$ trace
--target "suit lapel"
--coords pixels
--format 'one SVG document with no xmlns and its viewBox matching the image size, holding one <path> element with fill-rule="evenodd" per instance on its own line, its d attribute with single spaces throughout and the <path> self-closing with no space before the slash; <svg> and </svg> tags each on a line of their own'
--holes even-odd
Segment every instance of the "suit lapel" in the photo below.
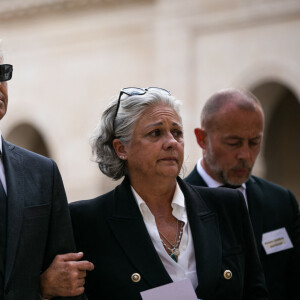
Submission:
<svg viewBox="0 0 300 300">
<path fill-rule="evenodd" d="M 14 145 L 12 145 L 3 140 L 3 159 L 5 171 L 7 187 L 8 209 L 7 240 L 6 262 L 5 279 L 5 286 L 6 286 L 12 270 L 14 263 L 16 255 L 17 247 L 19 241 L 19 237 L 21 229 L 22 219 L 23 218 L 22 214 L 24 203 L 24 179 L 22 163 L 22 157 L 14 153 Z"/>
<path fill-rule="evenodd" d="M 146 228 L 141 214 L 135 200 L 130 188 L 130 184 L 127 177 L 123 182 L 116 190 L 114 197 L 116 207 L 114 216 L 108 221 L 111 229 L 113 232 L 121 247 L 122 247 L 128 258 L 135 267 L 145 281 L 152 287 L 158 286 L 172 282 L 172 280 L 163 265 L 157 253 Z"/>
<path fill-rule="evenodd" d="M 172 282 L 172 280 L 163 265 L 154 247 L 130 188 L 129 180 L 126 178 L 121 185 L 117 188 L 114 196 L 115 208 L 115 214 L 109 221 L 109 225 L 120 245 L 122 247 L 128 258 L 147 283 L 152 287 L 158 286 Z M 198 281 L 197 293 L 203 297 L 212 294 L 217 284 L 221 268 L 222 254 L 221 240 L 217 216 L 208 209 L 200 194 L 180 179 L 178 180 L 185 197 L 187 211 L 193 238 L 195 253 Z"/>
<path fill-rule="evenodd" d="M 261 199 L 263 199 L 262 191 L 261 190 L 257 184 L 254 178 L 251 176 L 249 180 L 247 181 L 246 186 L 246 192 L 250 218 L 252 222 L 252 225 L 257 245 L 258 251 L 258 253 L 260 253 L 262 249 L 261 240 L 262 242 L 263 220 L 263 205 L 261 201 Z"/>
<path fill-rule="evenodd" d="M 195 166 L 191 173 L 183 180 L 193 185 L 200 186 L 208 187 L 206 183 L 198 172 L 197 170 L 197 166 Z"/>
<path fill-rule="evenodd" d="M 196 262 L 198 281 L 198 286 L 196 290 L 198 296 L 205 298 L 212 294 L 216 287 L 221 269 L 222 255 L 222 246 L 217 215 L 209 210 L 201 196 L 201 194 L 190 186 L 178 179 L 181 188 L 185 196 L 187 212 L 193 238 Z"/>
</svg>

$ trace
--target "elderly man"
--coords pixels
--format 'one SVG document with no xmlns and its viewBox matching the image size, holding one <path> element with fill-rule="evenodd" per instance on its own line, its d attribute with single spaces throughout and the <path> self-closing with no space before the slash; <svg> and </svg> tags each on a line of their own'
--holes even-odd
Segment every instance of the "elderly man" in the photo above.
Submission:
<svg viewBox="0 0 300 300">
<path fill-rule="evenodd" d="M 239 189 L 244 195 L 252 223 L 258 250 L 265 274 L 267 286 L 269 290 L 271 300 L 285 300 L 300 299 L 300 220 L 298 204 L 294 196 L 289 190 L 250 174 L 261 147 L 264 127 L 264 115 L 261 105 L 256 97 L 249 92 L 235 89 L 226 89 L 215 94 L 205 103 L 201 116 L 201 128 L 195 128 L 195 133 L 197 141 L 203 152 L 203 158 L 199 160 L 194 169 L 185 180 L 190 183 L 196 185 L 214 187 L 224 186 Z"/>
<path fill-rule="evenodd" d="M 75 249 L 67 201 L 60 173 L 54 161 L 16 146 L 4 140 L 0 133 L 0 149 L 1 153 L 0 166 L 0 300 L 29 300 L 45 298 L 49 299 L 56 296 L 76 296 L 82 294 L 84 290 L 84 279 L 86 275 L 86 270 L 93 270 L 93 265 L 86 261 L 79 261 L 82 257 L 83 253 L 74 253 Z M 8 102 L 7 81 L 12 78 L 13 66 L 3 63 L 3 55 L 0 49 L 0 121 L 6 113 Z"/>
</svg>

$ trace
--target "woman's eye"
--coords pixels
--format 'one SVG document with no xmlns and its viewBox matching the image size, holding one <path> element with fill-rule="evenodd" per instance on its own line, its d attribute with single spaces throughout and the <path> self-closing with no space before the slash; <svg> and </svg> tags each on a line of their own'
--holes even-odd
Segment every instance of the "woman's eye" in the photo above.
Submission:
<svg viewBox="0 0 300 300">
<path fill-rule="evenodd" d="M 161 130 L 157 129 L 152 131 L 148 134 L 151 136 L 156 137 L 160 135 L 160 131 Z"/>
<path fill-rule="evenodd" d="M 172 136 L 179 138 L 177 137 L 182 137 L 183 136 L 183 132 L 180 130 L 173 130 L 172 134 L 174 135 Z"/>
</svg>

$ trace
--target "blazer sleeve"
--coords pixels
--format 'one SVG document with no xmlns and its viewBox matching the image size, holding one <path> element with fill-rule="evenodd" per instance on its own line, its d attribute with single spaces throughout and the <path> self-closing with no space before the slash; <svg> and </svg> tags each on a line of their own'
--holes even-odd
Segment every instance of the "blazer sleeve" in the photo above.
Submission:
<svg viewBox="0 0 300 300">
<path fill-rule="evenodd" d="M 294 218 L 292 223 L 292 227 L 290 233 L 290 237 L 294 247 L 291 256 L 290 256 L 288 277 L 289 275 L 288 284 L 288 299 L 293 300 L 300 299 L 300 290 L 299 286 L 300 280 L 300 213 L 298 204 L 296 199 L 293 194 L 289 191 L 290 197 L 291 205 L 293 209 L 293 214 Z"/>
<path fill-rule="evenodd" d="M 62 179 L 56 163 L 52 160 L 53 166 L 53 184 L 51 209 L 51 213 L 49 223 L 49 228 L 46 247 L 44 255 L 43 271 L 47 269 L 52 262 L 56 255 L 68 253 L 76 251 L 69 211 L 68 204 L 64 187 Z M 86 299 L 83 295 L 76 297 L 66 297 L 62 298 L 58 297 L 52 299 Z"/>
</svg>

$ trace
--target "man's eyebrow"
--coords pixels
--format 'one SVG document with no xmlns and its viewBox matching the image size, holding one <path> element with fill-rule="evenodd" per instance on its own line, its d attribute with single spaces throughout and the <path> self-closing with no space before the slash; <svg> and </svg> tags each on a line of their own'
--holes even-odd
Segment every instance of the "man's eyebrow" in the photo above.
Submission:
<svg viewBox="0 0 300 300">
<path fill-rule="evenodd" d="M 244 138 L 234 135 L 230 135 L 223 138 L 226 139 L 236 139 L 240 140 L 244 139 Z M 251 140 L 256 139 L 262 138 L 262 135 L 258 135 L 252 138 L 250 138 Z"/>
<path fill-rule="evenodd" d="M 244 139 L 240 137 L 235 135 L 230 135 L 223 138 L 226 139 Z"/>
</svg>

